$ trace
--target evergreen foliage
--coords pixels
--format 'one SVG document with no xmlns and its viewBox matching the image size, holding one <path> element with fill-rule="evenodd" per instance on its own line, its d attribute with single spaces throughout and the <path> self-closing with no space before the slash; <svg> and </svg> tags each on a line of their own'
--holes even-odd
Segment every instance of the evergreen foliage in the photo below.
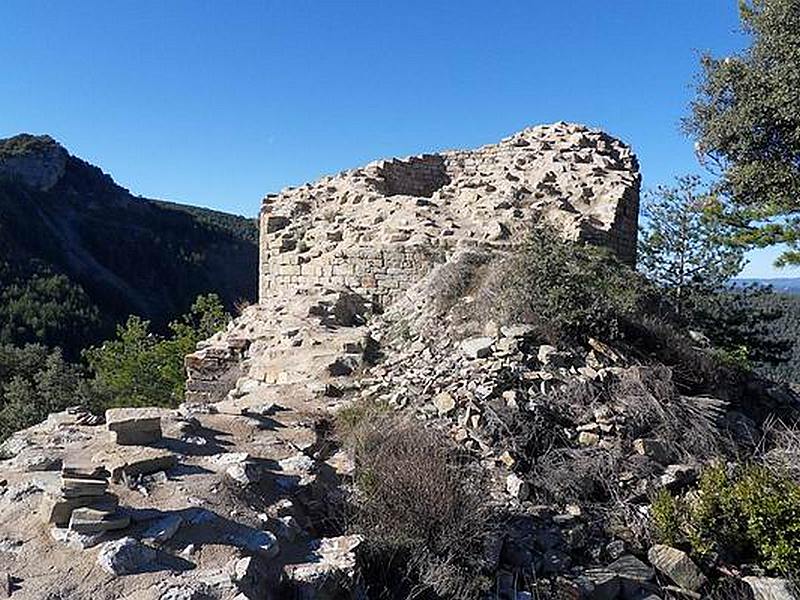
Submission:
<svg viewBox="0 0 800 600">
<path fill-rule="evenodd" d="M 663 289 L 680 316 L 690 314 L 696 309 L 696 304 L 701 298 L 718 292 L 725 287 L 731 279 L 741 271 L 744 263 L 744 251 L 740 248 L 724 245 L 723 241 L 728 228 L 718 222 L 708 218 L 703 209 L 709 198 L 697 176 L 687 176 L 678 179 L 676 187 L 660 186 L 655 192 L 647 195 L 642 211 L 646 225 L 640 232 L 638 255 L 638 269 Z"/>
<path fill-rule="evenodd" d="M 738 465 L 733 467 L 717 464 L 709 467 L 703 472 L 692 500 L 675 496 L 664 490 L 656 496 L 651 507 L 652 521 L 657 537 L 665 543 L 684 546 L 701 559 L 716 554 L 725 562 L 733 561 L 738 563 L 753 561 L 777 574 L 794 574 L 800 570 L 800 485 L 789 478 L 760 465 Z"/>
<path fill-rule="evenodd" d="M 80 368 L 65 361 L 59 349 L 51 350 L 39 344 L 30 344 L 20 347 L 5 344 L 0 347 L 0 441 L 15 431 L 22 429 L 45 419 L 49 413 L 63 410 L 68 407 L 88 403 L 89 391 Z"/>
<path fill-rule="evenodd" d="M 774 363 L 782 361 L 792 345 L 792 340 L 775 332 L 769 325 L 782 316 L 777 305 L 768 306 L 761 299 L 772 291 L 755 285 L 731 288 L 731 281 L 741 270 L 744 264 L 744 249 L 740 246 L 726 243 L 733 231 L 731 227 L 709 216 L 705 210 L 713 195 L 703 187 L 698 176 L 680 177 L 674 187 L 661 187 L 647 196 L 643 211 L 645 219 L 640 234 L 638 253 L 638 269 L 659 287 L 674 310 L 676 324 L 697 331 L 708 338 L 722 360 L 734 366 L 749 368 L 755 363 Z"/>
<path fill-rule="evenodd" d="M 216 294 L 198 297 L 188 314 L 170 324 L 171 336 L 161 336 L 152 332 L 148 322 L 136 316 L 131 316 L 125 325 L 118 326 L 116 338 L 86 350 L 84 356 L 90 370 L 95 374 L 92 383 L 94 403 L 104 406 L 175 406 L 182 401 L 185 389 L 184 357 L 193 351 L 199 341 L 208 337 L 225 325 L 230 318 Z"/>
<path fill-rule="evenodd" d="M 779 259 L 779 264 L 800 263 L 800 3 L 796 0 L 740 0 L 740 10 L 744 31 L 750 35 L 751 45 L 744 52 L 730 57 L 716 58 L 707 55 L 702 58 L 702 71 L 690 118 L 686 122 L 686 128 L 697 140 L 696 147 L 705 163 L 720 174 L 717 199 L 711 212 L 734 228 L 733 241 L 753 246 L 762 247 L 785 243 L 789 248 Z"/>
<path fill-rule="evenodd" d="M 83 353 L 89 372 L 89 377 L 80 365 L 67 362 L 58 348 L 52 350 L 41 344 L 0 345 L 0 441 L 15 431 L 26 428 L 45 419 L 49 413 L 61 411 L 71 406 L 83 405 L 97 412 L 116 406 L 175 406 L 183 399 L 185 378 L 184 357 L 195 349 L 198 342 L 223 328 L 230 319 L 217 295 L 211 294 L 197 298 L 188 314 L 170 323 L 170 336 L 152 333 L 148 321 L 132 315 L 125 324 L 118 326 L 116 337 Z"/>
</svg>

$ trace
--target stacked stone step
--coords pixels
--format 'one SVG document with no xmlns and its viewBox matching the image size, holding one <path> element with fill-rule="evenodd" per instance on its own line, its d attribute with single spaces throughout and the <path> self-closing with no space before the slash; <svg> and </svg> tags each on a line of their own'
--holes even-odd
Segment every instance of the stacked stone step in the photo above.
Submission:
<svg viewBox="0 0 800 600">
<path fill-rule="evenodd" d="M 65 463 L 62 469 L 60 483 L 57 489 L 46 492 L 42 502 L 41 513 L 44 520 L 59 527 L 67 527 L 71 530 L 83 534 L 95 534 L 128 527 L 130 518 L 119 513 L 117 496 L 108 491 L 108 481 L 109 473 L 101 466 L 70 465 Z"/>
<path fill-rule="evenodd" d="M 162 439 L 161 418 L 161 411 L 156 408 L 117 408 L 107 410 L 105 416 L 108 430 L 114 434 L 114 441 L 121 445 L 147 445 L 157 442 Z"/>
</svg>

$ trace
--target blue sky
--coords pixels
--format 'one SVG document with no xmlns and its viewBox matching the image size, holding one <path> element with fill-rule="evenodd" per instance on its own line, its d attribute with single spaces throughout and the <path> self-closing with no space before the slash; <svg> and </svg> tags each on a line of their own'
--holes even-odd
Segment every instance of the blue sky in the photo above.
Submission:
<svg viewBox="0 0 800 600">
<path fill-rule="evenodd" d="M 739 32 L 735 0 L 518 0 L 377 2 L 362 0 L 205 1 L 199 0 L 75 1 L 4 0 L 0 4 L 0 138 L 20 132 L 50 133 L 76 154 L 100 166 L 134 193 L 255 216 L 263 194 L 382 157 L 490 143 L 527 125 L 563 120 L 597 125 L 631 144 L 639 156 L 646 188 L 670 181 L 677 175 L 698 170 L 690 142 L 679 131 L 679 119 L 686 113 L 699 52 L 732 53 L 746 42 Z M 772 271 L 773 250 L 756 254 L 745 276 L 798 276 L 800 270 Z"/>
</svg>

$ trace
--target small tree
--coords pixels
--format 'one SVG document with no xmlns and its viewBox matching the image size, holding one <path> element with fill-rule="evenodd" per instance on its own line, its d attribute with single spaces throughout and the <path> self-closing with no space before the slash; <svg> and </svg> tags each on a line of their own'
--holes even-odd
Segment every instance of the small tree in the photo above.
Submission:
<svg viewBox="0 0 800 600">
<path fill-rule="evenodd" d="M 645 226 L 641 229 L 638 253 L 638 264 L 640 271 L 663 288 L 671 299 L 678 314 L 684 318 L 700 298 L 718 292 L 742 269 L 744 262 L 743 249 L 722 244 L 728 229 L 724 225 L 707 217 L 704 210 L 709 198 L 708 192 L 704 190 L 698 177 L 686 176 L 678 179 L 675 187 L 660 186 L 655 192 L 648 195 L 644 206 Z"/>
<path fill-rule="evenodd" d="M 733 227 L 733 240 L 752 246 L 761 247 L 787 243 L 790 249 L 783 253 L 776 264 L 800 264 L 800 2 L 796 0 L 740 0 L 740 11 L 744 29 L 751 37 L 751 46 L 741 54 L 721 59 L 705 55 L 702 59 L 702 72 L 691 115 L 685 123 L 687 131 L 696 138 L 698 151 L 705 163 L 714 168 L 721 176 L 714 213 Z"/>
<path fill-rule="evenodd" d="M 0 346 L 0 442 L 15 431 L 31 426 L 45 419 L 49 413 L 63 410 L 70 406 L 87 403 L 87 390 L 79 368 L 66 362 L 63 358 L 60 349 L 51 350 L 41 345 L 32 344 L 21 347 L 6 345 Z"/>
<path fill-rule="evenodd" d="M 197 343 L 223 327 L 230 319 L 216 294 L 198 297 L 188 314 L 170 324 L 172 336 L 165 338 L 151 332 L 147 321 L 131 315 L 125 325 L 117 327 L 117 338 L 85 351 L 84 355 L 94 375 L 93 386 L 99 406 L 136 406 L 155 405 L 170 406 L 178 404 L 183 398 L 185 387 L 184 357 L 195 349 Z"/>
<path fill-rule="evenodd" d="M 769 289 L 755 286 L 732 288 L 730 282 L 742 269 L 744 262 L 744 248 L 726 243 L 731 231 L 730 227 L 708 215 L 705 210 L 712 198 L 696 176 L 680 177 L 675 187 L 661 187 L 647 197 L 644 209 L 645 224 L 641 231 L 639 246 L 639 269 L 650 279 L 662 288 L 673 305 L 680 321 L 686 326 L 701 330 L 725 356 L 740 365 L 748 365 L 752 362 L 780 362 L 791 345 L 789 340 L 776 339 L 767 326 L 782 314 L 765 303 L 763 297 L 771 293 Z"/>
</svg>

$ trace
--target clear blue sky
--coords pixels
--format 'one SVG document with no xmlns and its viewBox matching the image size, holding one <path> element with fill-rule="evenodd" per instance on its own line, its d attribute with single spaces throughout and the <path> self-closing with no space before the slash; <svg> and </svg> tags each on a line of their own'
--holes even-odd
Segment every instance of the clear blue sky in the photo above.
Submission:
<svg viewBox="0 0 800 600">
<path fill-rule="evenodd" d="M 0 138 L 20 132 L 50 133 L 76 154 L 100 166 L 134 193 L 255 216 L 263 194 L 382 157 L 489 143 L 528 125 L 566 119 L 600 127 L 630 143 L 639 155 L 646 188 L 697 169 L 690 142 L 679 132 L 679 120 L 686 112 L 699 52 L 729 53 L 743 46 L 734 0 L 501 0 L 405 0 L 401 2 L 366 0 L 201 1 L 197 0 L 73 1 L 3 0 L 0 4 Z M 800 275 L 800 271 L 772 272 L 770 252 L 756 256 L 746 275 Z"/>
</svg>

